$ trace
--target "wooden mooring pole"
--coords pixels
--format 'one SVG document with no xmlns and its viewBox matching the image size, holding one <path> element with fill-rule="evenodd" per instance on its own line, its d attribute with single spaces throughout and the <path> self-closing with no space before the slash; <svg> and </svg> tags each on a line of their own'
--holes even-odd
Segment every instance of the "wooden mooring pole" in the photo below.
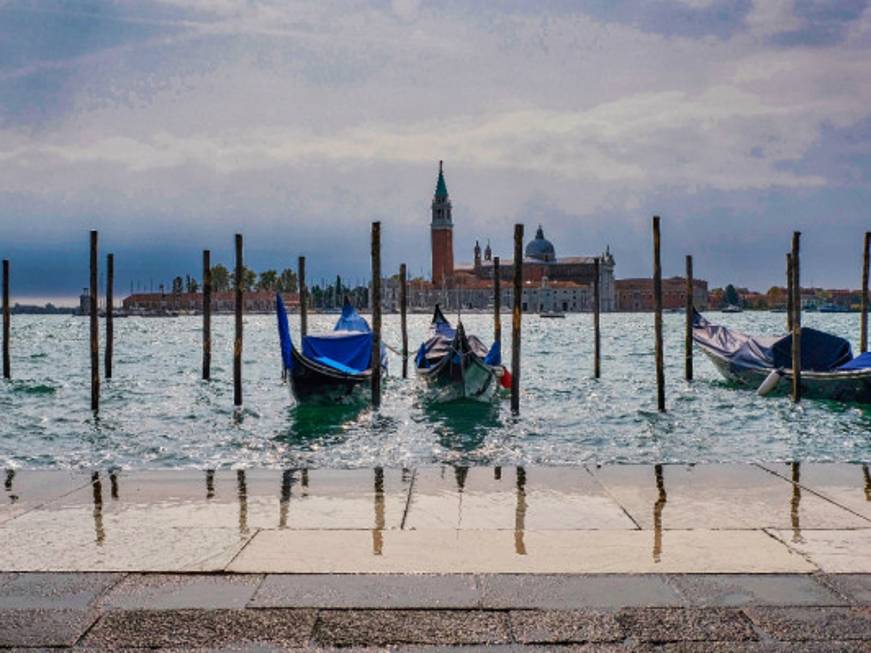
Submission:
<svg viewBox="0 0 871 653">
<path fill-rule="evenodd" d="M 521 350 L 522 299 L 523 281 L 523 242 L 524 228 L 523 224 L 516 224 L 514 231 L 514 254 L 513 287 L 512 332 L 512 359 L 511 410 L 513 414 L 519 414 L 520 406 Z"/>
<path fill-rule="evenodd" d="M 660 216 L 653 216 L 653 245 L 654 251 L 653 282 L 655 321 L 655 350 L 656 368 L 657 402 L 658 411 L 662 412 L 666 411 L 665 398 L 664 363 L 663 344 L 663 327 L 662 312 L 663 308 L 662 293 L 662 278 L 660 254 Z"/>
<path fill-rule="evenodd" d="M 307 298 L 306 275 L 306 257 L 301 255 L 298 259 L 298 280 L 300 309 L 300 335 L 303 339 L 307 334 Z"/>
<path fill-rule="evenodd" d="M 3 321 L 2 332 L 2 371 L 4 379 L 11 379 L 11 374 L 10 345 L 11 333 L 10 301 L 9 297 L 10 277 L 10 265 L 9 260 L 4 259 L 2 262 L 2 317 Z"/>
<path fill-rule="evenodd" d="M 685 340 L 685 378 L 688 382 L 693 380 L 693 333 L 694 299 L 693 260 L 691 255 L 686 255 L 686 309 Z"/>
<path fill-rule="evenodd" d="M 862 283 L 862 293 L 860 302 L 861 318 L 860 353 L 864 353 L 868 351 L 868 303 L 869 281 L 869 255 L 871 255 L 871 232 L 865 232 L 864 243 Z"/>
<path fill-rule="evenodd" d="M 203 304 L 202 308 L 203 314 L 203 339 L 202 376 L 203 380 L 210 380 L 211 356 L 211 305 L 212 283 L 210 256 L 210 250 L 204 250 L 202 262 L 203 266 Z"/>
<path fill-rule="evenodd" d="M 501 336 L 502 332 L 501 321 L 501 296 L 500 257 L 497 256 L 493 258 L 494 289 L 494 342 L 501 343 Z"/>
<path fill-rule="evenodd" d="M 243 306 L 244 300 L 243 289 L 244 285 L 243 244 L 243 238 L 241 234 L 235 234 L 235 330 L 233 366 L 234 390 L 234 405 L 237 409 L 241 408 L 243 399 L 242 390 L 242 361 L 243 339 Z"/>
<path fill-rule="evenodd" d="M 787 330 L 790 334 L 793 328 L 794 306 L 794 298 L 792 256 L 791 252 L 786 254 L 787 278 Z"/>
<path fill-rule="evenodd" d="M 98 231 L 90 231 L 90 294 L 89 298 L 90 318 L 90 347 L 91 369 L 91 410 L 96 413 L 99 411 L 100 387 L 99 362 L 98 285 Z"/>
<path fill-rule="evenodd" d="M 371 392 L 373 408 L 379 409 L 381 401 L 381 262 L 381 251 L 380 222 L 373 222 L 371 228 L 371 249 L 372 283 L 371 301 L 372 313 L 372 328 L 373 332 L 372 347 Z"/>
<path fill-rule="evenodd" d="M 402 348 L 402 379 L 407 378 L 408 358 L 407 310 L 407 268 L 405 263 L 400 264 L 400 314 L 401 326 Z"/>
<path fill-rule="evenodd" d="M 104 356 L 104 373 L 107 380 L 112 378 L 113 351 L 114 339 L 113 309 L 114 261 L 114 254 L 110 253 L 107 256 L 106 307 L 105 308 L 106 322 L 105 326 L 106 330 L 106 340 Z"/>
<path fill-rule="evenodd" d="M 601 362 L 600 347 L 601 343 L 600 334 L 600 297 L 601 293 L 600 274 L 600 258 L 596 257 L 594 261 L 593 307 L 594 346 L 594 378 L 598 379 L 601 375 Z"/>
<path fill-rule="evenodd" d="M 798 403 L 801 399 L 801 294 L 800 271 L 800 232 L 794 231 L 792 241 L 792 251 L 791 258 L 792 262 L 793 292 L 793 303 L 794 311 L 792 327 L 792 367 L 793 377 L 792 392 L 793 402 Z"/>
</svg>

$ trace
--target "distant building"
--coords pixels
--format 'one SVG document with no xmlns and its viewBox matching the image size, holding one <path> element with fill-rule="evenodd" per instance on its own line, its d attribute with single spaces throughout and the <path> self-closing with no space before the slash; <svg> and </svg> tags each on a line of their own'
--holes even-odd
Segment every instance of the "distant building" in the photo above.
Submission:
<svg viewBox="0 0 871 653">
<path fill-rule="evenodd" d="M 123 300 L 123 308 L 126 313 L 137 315 L 193 314 L 202 312 L 203 293 L 177 293 L 173 294 L 157 293 L 138 293 L 129 296 Z M 271 291 L 253 291 L 243 293 L 244 308 L 245 313 L 272 313 L 275 309 L 275 293 Z M 212 311 L 216 313 L 231 313 L 235 311 L 235 291 L 212 292 L 211 301 Z M 299 309 L 299 293 L 282 293 L 282 297 L 288 310 Z"/>
<path fill-rule="evenodd" d="M 645 311 L 654 311 L 653 278 L 616 279 L 617 310 L 622 312 Z M 683 308 L 686 304 L 686 277 L 670 277 L 662 280 L 663 309 L 668 310 Z M 700 310 L 708 309 L 708 286 L 707 281 L 699 279 L 693 279 L 693 305 Z"/>
</svg>

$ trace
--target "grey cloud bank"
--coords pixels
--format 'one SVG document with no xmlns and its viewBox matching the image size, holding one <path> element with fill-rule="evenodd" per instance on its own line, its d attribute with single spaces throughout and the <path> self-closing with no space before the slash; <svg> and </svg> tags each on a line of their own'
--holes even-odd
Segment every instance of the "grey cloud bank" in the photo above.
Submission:
<svg viewBox="0 0 871 653">
<path fill-rule="evenodd" d="M 174 0 L 127 2 L 0 2 L 0 250 L 14 259 L 19 292 L 69 294 L 85 281 L 85 231 L 99 227 L 105 245 L 119 253 L 119 285 L 197 272 L 200 248 L 228 253 L 234 231 L 246 233 L 252 267 L 292 265 L 299 253 L 310 255 L 314 276 L 362 278 L 368 273 L 368 222 L 384 222 L 386 267 L 407 261 L 412 271 L 428 268 L 428 213 L 437 159 L 445 159 L 457 226 L 456 257 L 468 260 L 474 239 L 491 239 L 497 251 L 508 252 L 513 222 L 543 223 L 562 253 L 592 253 L 611 243 L 620 276 L 649 274 L 649 216 L 664 215 L 665 273 L 679 273 L 684 252 L 697 254 L 697 271 L 715 284 L 732 282 L 764 289 L 779 282 L 792 229 L 805 231 L 804 279 L 831 286 L 858 286 L 862 232 L 869 228 L 871 139 L 871 10 L 863 3 L 681 1 L 594 4 L 584 12 L 573 3 L 430 3 L 411 0 L 365 3 Z"/>
</svg>

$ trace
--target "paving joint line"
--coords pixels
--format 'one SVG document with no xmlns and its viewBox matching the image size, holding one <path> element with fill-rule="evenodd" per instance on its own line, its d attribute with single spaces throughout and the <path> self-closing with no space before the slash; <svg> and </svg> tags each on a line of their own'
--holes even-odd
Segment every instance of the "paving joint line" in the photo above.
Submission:
<svg viewBox="0 0 871 653">
<path fill-rule="evenodd" d="M 585 462 L 582 466 L 590 475 L 603 491 L 620 509 L 634 525 L 636 530 L 644 530 L 634 517 L 629 513 L 627 509 L 611 492 L 589 467 Z"/>
<path fill-rule="evenodd" d="M 760 463 L 755 462 L 751 464 L 791 484 L 799 487 L 831 504 L 844 510 L 865 521 L 869 522 L 869 527 L 871 527 L 871 519 L 823 494 L 819 491 L 804 484 L 800 481 L 797 483 L 791 479 L 776 471 L 768 468 Z M 858 526 L 851 530 L 861 530 Z M 848 529 L 835 529 L 838 530 L 850 530 Z M 820 530 L 830 530 L 828 529 L 817 529 Z"/>
<path fill-rule="evenodd" d="M 85 480 L 82 485 L 73 488 L 66 492 L 36 504 L 20 513 L 4 521 L 0 522 L 0 529 L 5 528 L 17 519 L 38 510 L 40 510 L 74 493 L 93 485 L 94 480 Z"/>
<path fill-rule="evenodd" d="M 263 529 L 259 528 L 255 528 L 251 534 L 247 539 L 242 546 L 230 560 L 221 568 L 220 572 L 215 573 L 233 573 L 228 571 L 230 566 L 236 561 L 247 548 L 253 540 Z"/>
<path fill-rule="evenodd" d="M 412 500 L 412 496 L 417 474 L 418 468 L 416 467 L 412 469 L 412 475 L 410 480 L 405 504 L 399 530 L 404 530 L 408 514 L 410 510 Z"/>
<path fill-rule="evenodd" d="M 768 529 L 768 526 L 758 530 L 770 537 L 785 547 L 791 554 L 796 555 L 803 559 L 815 569 L 811 573 L 822 572 L 822 569 L 811 559 L 809 555 L 797 550 L 790 546 L 788 542 L 784 541 Z"/>
</svg>

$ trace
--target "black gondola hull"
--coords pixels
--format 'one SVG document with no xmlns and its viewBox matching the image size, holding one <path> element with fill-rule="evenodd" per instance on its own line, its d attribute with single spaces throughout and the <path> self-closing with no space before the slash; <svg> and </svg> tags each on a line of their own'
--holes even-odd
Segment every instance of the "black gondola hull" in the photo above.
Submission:
<svg viewBox="0 0 871 653">
<path fill-rule="evenodd" d="M 294 346 L 292 350 L 293 360 L 293 366 L 289 373 L 289 377 L 291 392 L 297 401 L 320 401 L 324 402 L 345 401 L 350 401 L 356 398 L 364 398 L 365 389 L 369 387 L 371 374 L 368 370 L 358 374 L 348 374 L 313 361 L 302 355 Z"/>
</svg>

